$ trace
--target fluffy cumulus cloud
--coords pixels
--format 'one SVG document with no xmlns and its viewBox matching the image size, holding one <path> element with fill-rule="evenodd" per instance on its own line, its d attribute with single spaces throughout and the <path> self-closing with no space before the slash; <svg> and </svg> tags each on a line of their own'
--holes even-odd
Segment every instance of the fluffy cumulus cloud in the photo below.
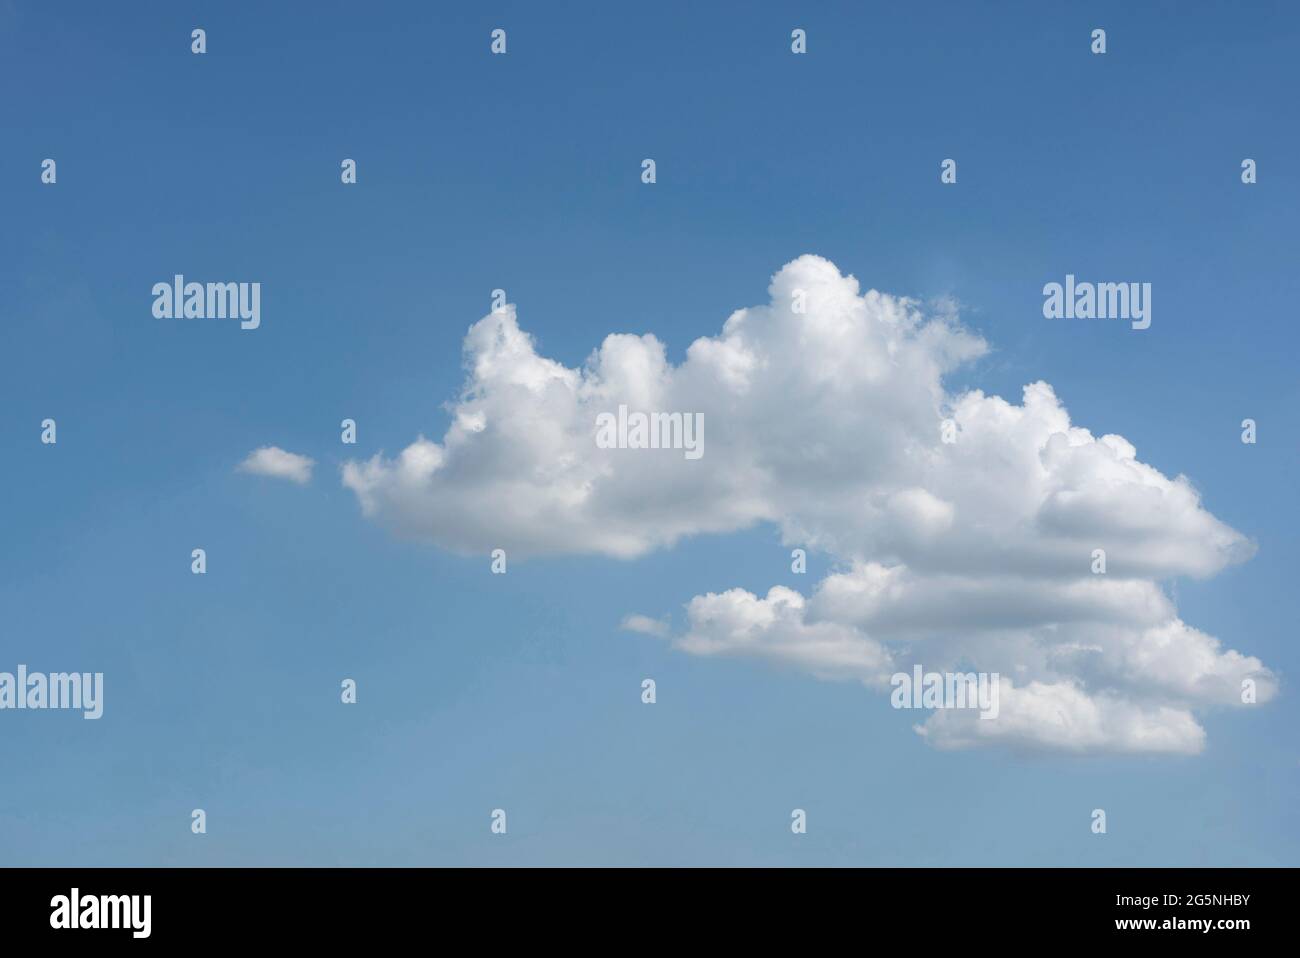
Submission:
<svg viewBox="0 0 1300 958">
<path fill-rule="evenodd" d="M 253 450 L 237 467 L 238 471 L 254 475 L 283 479 L 299 484 L 309 483 L 315 462 L 311 458 L 284 450 L 276 446 L 267 446 Z"/>
<path fill-rule="evenodd" d="M 631 615 L 624 627 L 666 637 L 690 655 L 762 658 L 826 679 L 850 679 L 887 693 L 891 674 L 921 662 L 927 670 L 978 670 L 1000 674 L 1001 714 L 987 722 L 968 710 L 935 710 L 917 729 L 927 742 L 946 749 L 996 743 L 1063 750 L 1196 753 L 1206 737 L 1195 712 L 1240 704 L 1243 679 L 1254 681 L 1260 702 L 1275 694 L 1276 680 L 1263 664 L 1183 622 L 1161 583 L 1179 576 L 1205 577 L 1251 556 L 1252 543 L 1204 509 L 1192 483 L 1145 465 L 1126 439 L 1076 426 L 1049 384 L 1026 385 L 1019 404 L 975 390 L 950 394 L 943 377 L 986 352 L 986 344 L 947 311 L 925 313 L 912 301 L 869 290 L 822 258 L 803 255 L 772 277 L 769 304 L 733 312 L 716 336 L 697 339 L 676 366 L 653 335 L 610 334 L 579 369 L 540 356 L 510 306 L 472 325 L 465 340 L 467 381 L 441 442 L 420 437 L 395 457 L 346 462 L 342 476 L 366 515 L 400 533 L 468 554 L 506 548 L 512 556 L 585 552 L 629 559 L 700 533 L 725 533 L 765 522 L 779 527 L 785 543 L 823 552 L 839 566 L 807 595 L 779 586 L 760 597 L 739 588 L 690 600 L 684 629 L 673 635 L 661 620 Z M 699 458 L 675 448 L 613 448 L 597 439 L 599 418 L 625 410 L 702 416 Z M 1106 574 L 1091 571 L 1097 548 L 1106 553 Z"/>
</svg>

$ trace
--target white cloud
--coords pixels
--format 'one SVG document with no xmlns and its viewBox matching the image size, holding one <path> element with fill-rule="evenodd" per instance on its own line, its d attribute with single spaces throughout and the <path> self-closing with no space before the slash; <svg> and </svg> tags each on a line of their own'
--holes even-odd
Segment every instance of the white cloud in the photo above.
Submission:
<svg viewBox="0 0 1300 958">
<path fill-rule="evenodd" d="M 619 627 L 624 630 L 643 634 L 662 637 L 668 635 L 671 627 L 667 621 L 661 620 L 638 614 L 630 614 L 625 617 Z"/>
<path fill-rule="evenodd" d="M 972 710 L 936 710 L 916 731 L 938 748 L 958 749 L 990 744 L 1052 749 L 1076 753 L 1101 752 L 1196 754 L 1204 748 L 1205 732 L 1188 711 L 1164 705 L 1146 706 L 1103 692 L 1089 695 L 1070 681 L 1048 684 L 1036 681 L 1019 688 L 1004 679 L 1000 681 L 1000 712 L 996 720 L 984 721 Z"/>
<path fill-rule="evenodd" d="M 809 621 L 805 615 L 806 601 L 800 593 L 782 586 L 774 586 L 763 600 L 742 589 L 696 597 L 688 604 L 689 632 L 674 643 L 682 650 L 702 656 L 753 656 L 796 666 L 822 679 L 855 679 L 870 685 L 883 686 L 894 669 L 887 649 L 850 626 L 830 621 Z"/>
<path fill-rule="evenodd" d="M 268 446 L 259 448 L 250 453 L 237 467 L 238 471 L 261 476 L 284 479 L 300 484 L 305 484 L 310 481 L 314 460 L 308 457 L 286 451 L 276 446 Z"/>
<path fill-rule="evenodd" d="M 843 564 L 807 597 L 778 586 L 763 599 L 741 589 L 695 597 L 687 606 L 688 630 L 673 643 L 691 654 L 747 656 L 790 665 L 822 678 L 853 678 L 878 689 L 893 669 L 968 667 L 1007 676 L 1003 717 L 971 727 L 944 712 L 922 726 L 926 739 L 947 748 L 996 742 L 1072 750 L 1197 752 L 1205 737 L 1191 709 L 1239 703 L 1241 680 L 1255 679 L 1262 702 L 1275 693 L 1276 680 L 1259 660 L 1233 651 L 1184 623 L 1158 583 L 1176 576 L 1206 577 L 1251 556 L 1253 544 L 1205 510 L 1192 483 L 1141 463 L 1131 442 L 1076 426 L 1048 383 L 1031 383 L 1018 405 L 976 390 L 950 395 L 942 377 L 986 352 L 985 342 L 958 324 L 950 309 L 928 317 L 909 300 L 867 290 L 823 258 L 803 255 L 773 276 L 768 305 L 736 311 L 716 336 L 697 339 L 677 366 L 654 335 L 611 334 L 579 369 L 540 356 L 510 307 L 471 326 L 465 341 L 467 381 L 440 443 L 421 437 L 395 457 L 345 463 L 343 477 L 366 515 L 392 529 L 464 553 L 640 555 L 688 536 L 773 522 L 787 544 L 820 550 Z M 703 458 L 688 461 L 679 451 L 597 448 L 595 418 L 622 405 L 645 412 L 702 413 L 707 426 Z M 1092 551 L 1106 550 L 1107 574 L 1091 574 Z M 940 423 L 956 422 L 956 443 L 941 442 Z M 624 627 L 654 633 L 645 617 Z"/>
</svg>

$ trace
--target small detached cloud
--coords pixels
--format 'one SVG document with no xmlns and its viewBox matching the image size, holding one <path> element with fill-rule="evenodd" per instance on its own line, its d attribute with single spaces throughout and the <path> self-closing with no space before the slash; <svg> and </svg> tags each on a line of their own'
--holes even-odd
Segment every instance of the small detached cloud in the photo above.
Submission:
<svg viewBox="0 0 1300 958">
<path fill-rule="evenodd" d="M 237 467 L 237 471 L 255 475 L 288 480 L 301 485 L 307 484 L 310 480 L 315 461 L 311 458 L 286 451 L 276 446 L 265 446 L 252 451 Z"/>
<path fill-rule="evenodd" d="M 621 630 L 661 637 L 668 636 L 670 629 L 669 624 L 665 621 L 656 619 L 640 614 L 630 614 L 623 619 L 620 626 Z"/>
</svg>

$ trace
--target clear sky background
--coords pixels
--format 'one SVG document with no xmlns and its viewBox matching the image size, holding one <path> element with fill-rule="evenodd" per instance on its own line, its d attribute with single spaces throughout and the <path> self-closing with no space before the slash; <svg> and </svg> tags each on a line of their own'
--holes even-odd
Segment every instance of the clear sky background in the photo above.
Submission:
<svg viewBox="0 0 1300 958">
<path fill-rule="evenodd" d="M 1297 12 L 1293 4 L 422 3 L 0 3 L 0 669 L 104 671 L 106 713 L 0 712 L 0 863 L 21 865 L 446 864 L 1300 865 L 1300 747 L 1296 733 L 1297 413 Z M 693 538 L 639 559 L 538 558 L 491 576 L 488 561 L 397 538 L 364 517 L 337 473 L 342 461 L 441 436 L 462 381 L 461 340 L 501 286 L 546 355 L 576 367 L 609 332 L 656 333 L 674 361 L 737 308 L 766 302 L 770 274 L 802 253 L 819 253 L 873 288 L 926 300 L 951 296 L 994 349 L 953 381 L 1018 400 L 1024 383 L 1047 379 L 1081 426 L 1126 437 L 1163 474 L 1190 476 L 1211 512 L 1258 543 L 1256 557 L 1207 580 L 1170 582 L 1186 620 L 1270 665 L 1282 692 L 1254 709 L 1205 713 L 1208 744 L 1200 756 L 1089 756 L 929 748 L 882 695 L 757 663 L 693 657 L 617 627 L 626 613 L 673 611 L 700 592 L 784 584 L 807 591 L 829 566 L 820 555 L 797 577 L 775 528 Z M 1041 286 L 1066 274 L 1154 284 L 1152 328 L 1044 321 Z M 262 282 L 262 328 L 154 320 L 150 286 L 179 272 L 196 279 Z M 235 473 L 250 449 L 272 443 L 319 460 L 308 487 Z M 959 160 L 958 186 L 938 183 L 942 158 Z M 508 30 L 509 54 L 488 54 L 492 28 Z M 359 422 L 358 446 L 338 443 L 342 418 Z M 358 680 L 358 705 L 339 704 L 341 678 Z M 358 185 L 339 184 L 342 158 L 358 160 Z M 58 445 L 39 443 L 43 418 L 58 419 Z M 792 28 L 808 30 L 808 55 L 790 54 Z M 1259 184 L 1241 185 L 1242 158 L 1258 160 Z M 506 837 L 488 831 L 494 807 L 510 814 Z M 808 810 L 808 835 L 790 834 L 793 807 Z M 39 183 L 43 158 L 58 160 L 58 185 Z M 194 547 L 208 550 L 208 575 L 190 575 Z M 192 28 L 207 29 L 208 54 L 190 54 Z M 1107 29 L 1108 53 L 1088 52 L 1093 27 Z M 640 183 L 641 158 L 657 159 L 658 183 Z M 658 704 L 641 705 L 642 678 L 658 681 Z M 1258 444 L 1239 442 L 1244 417 L 1258 420 Z M 1107 809 L 1108 835 L 1088 830 L 1095 807 Z M 202 807 L 209 833 L 190 834 L 190 809 Z"/>
</svg>

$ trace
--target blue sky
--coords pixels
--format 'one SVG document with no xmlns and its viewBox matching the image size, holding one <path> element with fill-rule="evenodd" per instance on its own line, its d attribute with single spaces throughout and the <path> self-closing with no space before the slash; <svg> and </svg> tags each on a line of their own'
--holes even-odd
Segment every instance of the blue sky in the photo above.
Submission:
<svg viewBox="0 0 1300 958">
<path fill-rule="evenodd" d="M 1300 16 L 1286 4 L 1027 4 L 870 8 L 855 4 L 314 5 L 309 16 L 279 4 L 0 4 L 0 100 L 2 496 L 0 511 L 0 667 L 105 672 L 105 714 L 0 712 L 0 863 L 25 865 L 442 864 L 1300 865 L 1300 763 L 1295 706 L 1297 388 L 1294 59 Z M 738 308 L 766 303 L 769 277 L 804 252 L 825 257 L 869 287 L 926 301 L 951 297 L 992 350 L 947 380 L 1018 401 L 1024 383 L 1049 381 L 1078 426 L 1123 436 L 1162 474 L 1190 476 L 1208 511 L 1258 544 L 1257 555 L 1206 580 L 1173 580 L 1180 616 L 1280 675 L 1280 694 L 1255 708 L 1198 712 L 1208 744 L 1195 756 L 929 748 L 884 695 L 757 662 L 692 656 L 617 626 L 628 612 L 677 613 L 694 595 L 734 588 L 811 590 L 835 558 L 813 553 L 807 577 L 790 574 L 789 549 L 770 522 L 621 560 L 601 555 L 538 557 L 491 576 L 487 560 L 389 534 L 338 480 L 341 462 L 441 437 L 463 380 L 462 339 L 502 286 L 543 354 L 574 368 L 611 332 L 655 333 L 675 363 Z M 1045 321 L 1041 288 L 1066 274 L 1154 284 L 1152 328 Z M 154 320 L 149 288 L 179 272 L 196 279 L 262 282 L 262 328 Z M 248 451 L 270 443 L 318 460 L 307 487 L 236 473 Z M 356 449 L 338 444 L 343 417 L 360 425 Z M 339 704 L 340 678 L 358 680 L 358 705 Z M 487 53 L 492 28 L 508 30 L 508 55 Z M 358 184 L 339 184 L 341 158 L 358 160 Z M 938 183 L 943 158 L 959 160 L 959 183 Z M 58 419 L 58 445 L 39 444 L 43 418 Z M 488 814 L 506 808 L 510 833 L 491 835 Z M 190 834 L 190 809 L 207 810 L 208 835 Z M 790 54 L 792 28 L 808 30 L 808 55 Z M 808 835 L 790 834 L 793 807 L 808 810 Z M 1259 162 L 1259 183 L 1240 183 L 1241 158 Z M 1092 28 L 1107 29 L 1108 53 L 1088 52 Z M 194 547 L 207 549 L 209 573 L 189 574 Z M 43 158 L 58 160 L 57 185 L 39 183 Z M 1260 423 L 1257 445 L 1239 442 L 1244 417 Z M 208 53 L 190 54 L 192 28 L 207 29 Z M 641 158 L 656 158 L 658 183 L 640 183 Z M 1088 831 L 1094 807 L 1107 809 L 1108 834 Z M 659 684 L 655 707 L 638 698 L 644 676 Z"/>
</svg>

